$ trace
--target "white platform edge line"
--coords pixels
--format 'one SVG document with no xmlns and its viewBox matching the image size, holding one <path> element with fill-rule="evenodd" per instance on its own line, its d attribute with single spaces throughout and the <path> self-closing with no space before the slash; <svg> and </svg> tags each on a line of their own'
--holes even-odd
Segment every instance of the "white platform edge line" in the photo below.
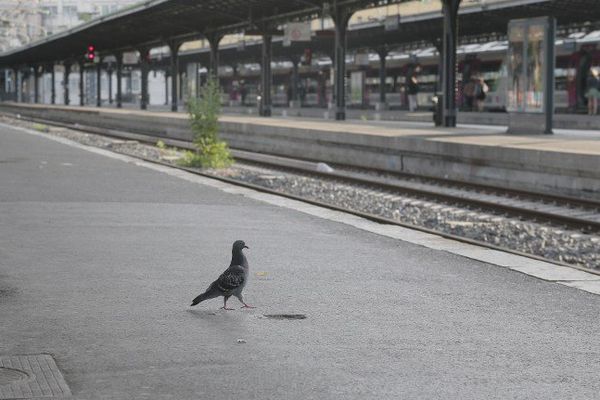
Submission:
<svg viewBox="0 0 600 400">
<path fill-rule="evenodd" d="M 240 195 L 258 201 L 297 211 L 331 221 L 346 224 L 365 231 L 400 240 L 435 250 L 444 251 L 488 264 L 509 269 L 542 280 L 566 286 L 594 294 L 600 295 L 600 276 L 576 269 L 558 265 L 492 249 L 449 239 L 436 235 L 398 226 L 380 224 L 357 216 L 313 205 L 299 201 L 238 186 L 181 170 L 144 161 L 133 157 L 92 146 L 84 145 L 72 140 L 43 133 L 26 128 L 14 126 L 0 122 L 0 127 L 16 130 L 100 155 L 157 171 L 191 182 L 212 187 L 227 193 Z"/>
</svg>

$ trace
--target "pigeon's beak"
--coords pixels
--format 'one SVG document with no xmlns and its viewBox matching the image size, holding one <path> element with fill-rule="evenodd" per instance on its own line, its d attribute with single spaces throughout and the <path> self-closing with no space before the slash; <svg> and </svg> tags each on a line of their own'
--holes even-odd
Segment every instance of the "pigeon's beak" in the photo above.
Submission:
<svg viewBox="0 0 600 400">
<path fill-rule="evenodd" d="M 244 245 L 243 248 L 248 249 L 249 249 L 249 247 Z"/>
</svg>

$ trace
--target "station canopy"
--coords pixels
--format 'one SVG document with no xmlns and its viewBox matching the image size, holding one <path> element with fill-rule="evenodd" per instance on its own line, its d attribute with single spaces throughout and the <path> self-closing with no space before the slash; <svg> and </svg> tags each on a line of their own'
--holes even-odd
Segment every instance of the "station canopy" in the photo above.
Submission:
<svg viewBox="0 0 600 400">
<path fill-rule="evenodd" d="M 290 21 L 310 20 L 328 13 L 334 5 L 352 10 L 357 10 L 410 1 L 405 0 L 227 0 L 149 0 L 63 32 L 32 43 L 27 46 L 0 54 L 0 65 L 9 66 L 38 64 L 79 58 L 84 54 L 87 46 L 93 44 L 102 55 L 148 47 L 163 46 L 170 40 L 182 42 L 201 38 L 211 34 L 224 34 L 240 32 L 249 29 L 273 30 L 278 25 Z M 596 27 L 600 19 L 599 0 L 464 0 L 459 15 L 459 34 L 467 36 L 506 32 L 507 22 L 511 19 L 544 16 L 554 16 L 560 25 L 578 25 Z M 441 12 L 402 17 L 397 31 L 385 31 L 380 22 L 371 28 L 368 35 L 348 33 L 348 41 L 353 48 L 370 47 L 375 43 L 395 45 L 417 41 L 427 41 L 432 44 L 442 36 Z"/>
<path fill-rule="evenodd" d="M 459 15 L 459 34 L 461 43 L 474 43 L 485 41 L 503 40 L 506 36 L 508 21 L 519 18 L 531 18 L 550 15 L 556 17 L 559 28 L 587 32 L 600 28 L 600 0 L 495 0 L 463 0 Z M 420 49 L 436 45 L 440 46 L 443 30 L 442 15 L 440 10 L 410 15 L 401 15 L 398 27 L 392 30 L 386 30 L 384 23 L 380 21 L 366 22 L 350 26 L 347 36 L 347 45 L 349 50 L 374 49 L 384 47 L 388 50 L 397 50 Z M 306 47 L 310 47 L 314 53 L 332 56 L 333 48 L 333 37 L 322 37 L 309 43 L 303 42 L 293 42 L 288 46 L 283 46 L 281 40 L 273 41 L 273 55 L 275 59 L 288 60 L 293 55 L 302 54 Z M 259 62 L 261 55 L 260 42 L 245 45 L 241 52 L 235 43 L 222 46 L 220 52 L 220 61 L 225 64 L 244 62 Z M 209 49 L 203 48 L 180 53 L 182 60 L 191 62 L 208 63 L 209 57 Z M 169 59 L 164 57 L 160 63 L 167 64 Z"/>
<path fill-rule="evenodd" d="M 88 44 L 93 44 L 99 52 L 104 53 L 137 49 L 143 46 L 147 47 L 164 45 L 169 40 L 184 41 L 197 39 L 209 34 L 223 34 L 241 32 L 247 29 L 273 29 L 279 24 L 286 22 L 313 19 L 330 9 L 334 3 L 349 10 L 355 10 L 408 1 L 409 0 L 340 0 L 334 1 L 314 0 L 148 0 L 74 28 L 32 43 L 27 46 L 0 54 L 0 65 L 29 64 L 64 60 L 83 55 Z"/>
</svg>

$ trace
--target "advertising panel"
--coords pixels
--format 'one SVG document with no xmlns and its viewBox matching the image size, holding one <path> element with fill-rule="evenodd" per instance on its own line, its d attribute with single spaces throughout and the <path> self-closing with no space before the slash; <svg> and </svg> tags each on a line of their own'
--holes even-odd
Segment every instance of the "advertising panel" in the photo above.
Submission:
<svg viewBox="0 0 600 400">
<path fill-rule="evenodd" d="M 509 119 L 509 131 L 517 133 L 552 133 L 552 116 L 554 112 L 554 66 L 555 20 L 550 17 L 539 17 L 541 18 L 513 20 L 508 23 L 508 46 L 506 63 L 507 67 L 507 111 L 512 115 Z"/>
<path fill-rule="evenodd" d="M 538 19 L 510 21 L 508 29 L 508 40 L 509 44 L 507 56 L 508 72 L 507 103 L 507 112 L 520 112 L 541 113 L 545 112 L 545 97 L 552 89 L 549 85 L 546 65 L 553 62 L 552 58 L 546 61 L 549 43 L 554 41 L 549 38 L 550 28 L 548 19 L 544 18 L 536 18 Z"/>
<path fill-rule="evenodd" d="M 358 105 L 362 105 L 364 97 L 365 77 L 365 71 L 355 71 L 351 73 L 350 90 L 351 95 L 350 100 L 351 98 L 351 104 Z"/>
</svg>

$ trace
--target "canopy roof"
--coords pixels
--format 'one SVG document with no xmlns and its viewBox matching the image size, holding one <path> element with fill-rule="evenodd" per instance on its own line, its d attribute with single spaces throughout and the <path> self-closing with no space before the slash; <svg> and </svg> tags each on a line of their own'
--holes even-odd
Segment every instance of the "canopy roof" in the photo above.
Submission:
<svg viewBox="0 0 600 400">
<path fill-rule="evenodd" d="M 318 0 L 149 0 L 94 20 L 79 26 L 0 55 L 0 64 L 17 64 L 38 63 L 62 60 L 83 55 L 87 46 L 92 43 L 99 52 L 107 52 L 136 49 L 143 46 L 154 46 L 163 45 L 170 40 L 182 41 L 191 40 L 213 33 L 224 34 L 238 32 L 248 28 L 272 29 L 279 23 L 294 20 L 313 19 L 327 9 L 332 1 Z M 335 0 L 338 6 L 354 10 L 402 2 L 408 0 Z"/>
<path fill-rule="evenodd" d="M 459 33 L 462 43 L 468 43 L 482 39 L 487 41 L 506 38 L 508 20 L 520 18 L 530 18 L 549 15 L 557 18 L 559 30 L 567 28 L 588 31 L 600 28 L 600 0 L 514 0 L 483 7 L 461 8 L 459 12 Z M 440 43 L 443 27 L 441 12 L 433 12 L 401 18 L 398 29 L 387 31 L 381 22 L 373 22 L 352 26 L 347 35 L 347 44 L 349 50 L 386 47 L 390 50 L 406 48 L 420 48 Z M 285 48 L 280 40 L 273 41 L 273 58 L 288 59 L 293 55 L 301 55 L 308 46 L 316 53 L 332 56 L 333 49 L 333 37 L 313 38 L 312 42 L 292 42 L 291 46 Z M 240 62 L 259 62 L 261 55 L 260 43 L 255 44 L 247 44 L 241 52 L 235 44 L 223 46 L 220 51 L 220 61 L 225 64 Z M 200 49 L 181 53 L 182 60 L 209 63 L 209 49 Z M 169 56 L 161 61 L 166 64 Z"/>
<path fill-rule="evenodd" d="M 181 41 L 197 39 L 213 33 L 223 34 L 240 32 L 245 29 L 270 28 L 287 21 L 312 19 L 326 12 L 333 0 L 149 0 L 137 5 L 97 19 L 59 34 L 53 35 L 24 47 L 0 54 L 0 65 L 38 64 L 81 57 L 90 43 L 102 54 L 162 45 L 170 40 Z M 579 24 L 597 28 L 600 19 L 599 0 L 509 0 L 487 4 L 483 1 L 478 5 L 460 8 L 459 33 L 462 37 L 489 34 L 505 35 L 508 20 L 518 18 L 526 18 L 548 15 L 556 17 L 559 25 Z M 436 43 L 442 35 L 441 12 L 401 17 L 399 29 L 387 32 L 380 22 L 349 32 L 348 41 L 351 48 L 375 47 L 383 44 L 394 46 L 418 41 Z M 403 2 L 409 0 L 337 0 L 336 5 L 355 10 Z M 324 52 L 333 47 L 330 39 L 314 41 L 311 47 L 320 46 Z"/>
</svg>

